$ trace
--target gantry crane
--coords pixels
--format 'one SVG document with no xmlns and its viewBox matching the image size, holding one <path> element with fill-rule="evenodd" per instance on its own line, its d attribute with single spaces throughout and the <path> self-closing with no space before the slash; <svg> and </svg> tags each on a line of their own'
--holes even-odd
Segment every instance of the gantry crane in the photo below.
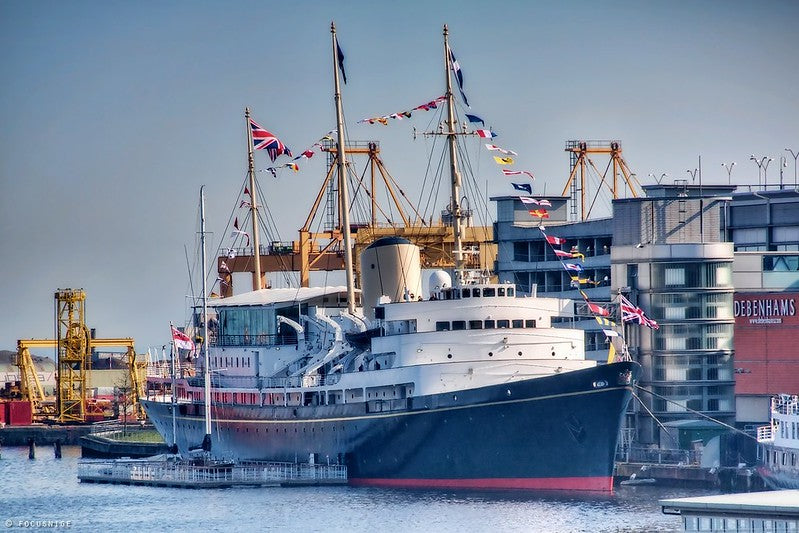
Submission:
<svg viewBox="0 0 799 533">
<path fill-rule="evenodd" d="M 571 140 L 566 142 L 565 151 L 570 152 L 570 174 L 561 195 L 571 197 L 571 211 L 570 216 L 575 221 L 577 217 L 577 198 L 579 194 L 580 220 L 588 219 L 594 204 L 603 185 L 609 189 L 612 194 L 613 200 L 619 198 L 620 189 L 618 179 L 620 172 L 633 198 L 638 196 L 641 185 L 622 156 L 621 142 L 617 140 L 613 141 L 593 141 Z M 588 166 L 601 178 L 589 207 L 586 209 L 586 198 L 588 194 L 588 185 L 586 177 Z M 604 172 L 600 172 L 591 158 L 591 154 L 609 155 L 609 160 Z M 607 175 L 612 166 L 612 174 L 609 180 Z M 579 169 L 579 184 L 576 178 Z"/>
<path fill-rule="evenodd" d="M 131 393 L 131 401 L 136 417 L 143 420 L 144 412 L 139 400 L 144 396 L 144 381 L 142 373 L 147 362 L 137 362 L 133 338 L 92 339 L 85 322 L 85 292 L 81 289 L 66 289 L 55 292 L 57 339 L 32 339 L 18 340 L 17 363 L 20 369 L 21 383 L 21 392 L 23 399 L 31 401 L 35 419 L 54 418 L 60 423 L 81 422 L 86 421 L 87 383 L 91 365 L 91 353 L 93 348 L 114 347 L 127 348 L 126 357 Z M 57 348 L 56 375 L 56 406 L 46 402 L 43 388 L 39 380 L 30 352 L 30 348 Z"/>
</svg>

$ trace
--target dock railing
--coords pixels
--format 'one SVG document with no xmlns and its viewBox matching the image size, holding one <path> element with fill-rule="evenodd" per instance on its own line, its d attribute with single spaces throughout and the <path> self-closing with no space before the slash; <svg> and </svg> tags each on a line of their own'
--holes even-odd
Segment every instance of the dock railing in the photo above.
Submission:
<svg viewBox="0 0 799 533">
<path fill-rule="evenodd" d="M 189 485 L 250 484 L 295 484 L 344 483 L 347 479 L 347 469 L 345 465 L 333 465 L 272 462 L 256 463 L 244 463 L 233 465 L 201 465 L 165 460 L 113 460 L 111 461 L 81 461 L 78 466 L 78 478 L 84 481 L 120 483 L 140 483 Z"/>
<path fill-rule="evenodd" d="M 701 452 L 690 450 L 658 448 L 653 449 L 635 446 L 631 446 L 626 450 L 624 454 L 616 459 L 624 462 L 633 463 L 658 464 L 669 465 L 684 465 L 686 466 L 699 464 L 701 457 Z"/>
</svg>

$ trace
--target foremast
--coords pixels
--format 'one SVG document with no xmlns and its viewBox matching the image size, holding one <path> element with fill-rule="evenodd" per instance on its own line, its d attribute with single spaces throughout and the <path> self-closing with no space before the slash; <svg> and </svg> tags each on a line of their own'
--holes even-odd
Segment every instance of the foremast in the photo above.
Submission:
<svg viewBox="0 0 799 533">
<path fill-rule="evenodd" d="M 252 237 L 254 252 L 254 267 L 252 275 L 252 290 L 258 290 L 262 288 L 260 260 L 259 227 L 259 221 L 257 197 L 255 179 L 254 156 L 254 149 L 252 133 L 252 128 L 250 120 L 250 110 L 247 106 L 245 109 L 245 119 L 248 138 L 248 168 L 249 180 L 250 204 L 252 227 Z"/>
<path fill-rule="evenodd" d="M 349 213 L 349 201 L 346 170 L 346 157 L 343 116 L 338 66 L 337 43 L 335 24 L 331 21 L 332 49 L 332 61 L 334 77 L 334 98 L 336 107 L 337 127 L 337 150 L 338 184 L 340 192 L 340 215 L 345 264 L 347 293 L 348 310 L 350 314 L 355 314 L 354 282 L 352 250 Z"/>
<path fill-rule="evenodd" d="M 443 133 L 447 136 L 449 149 L 451 182 L 451 201 L 450 208 L 452 215 L 453 237 L 453 253 L 455 257 L 455 283 L 459 285 L 463 275 L 464 262 L 462 243 L 462 236 L 463 226 L 462 222 L 463 214 L 460 201 L 461 178 L 458 166 L 456 136 L 456 123 L 451 74 L 452 70 L 452 55 L 449 48 L 448 39 L 448 28 L 446 24 L 443 26 L 445 66 L 447 112 L 447 131 Z"/>
</svg>

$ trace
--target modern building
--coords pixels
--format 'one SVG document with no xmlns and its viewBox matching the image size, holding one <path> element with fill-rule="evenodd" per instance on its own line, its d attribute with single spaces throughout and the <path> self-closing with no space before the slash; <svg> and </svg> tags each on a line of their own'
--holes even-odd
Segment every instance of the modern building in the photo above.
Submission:
<svg viewBox="0 0 799 533">
<path fill-rule="evenodd" d="M 799 393 L 799 278 L 799 191 L 791 189 L 749 191 L 735 194 L 729 210 L 727 229 L 729 238 L 735 242 L 735 259 L 733 268 L 735 332 L 736 421 L 739 426 L 751 429 L 768 422 L 771 395 Z"/>
<path fill-rule="evenodd" d="M 644 186 L 646 197 L 614 200 L 611 291 L 620 292 L 660 324 L 659 330 L 636 326 L 626 327 L 626 336 L 632 355 L 644 368 L 639 384 L 650 393 L 639 394 L 645 408 L 638 413 L 636 425 L 639 442 L 664 442 L 659 433 L 659 424 L 696 416 L 690 413 L 695 411 L 728 423 L 734 423 L 733 332 L 733 243 L 722 241 L 724 213 L 734 187 L 697 187 L 684 182 L 673 185 Z"/>
</svg>

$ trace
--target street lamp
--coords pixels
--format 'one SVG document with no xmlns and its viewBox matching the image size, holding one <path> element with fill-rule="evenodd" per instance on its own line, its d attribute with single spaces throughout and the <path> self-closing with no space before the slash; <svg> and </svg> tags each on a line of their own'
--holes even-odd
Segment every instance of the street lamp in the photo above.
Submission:
<svg viewBox="0 0 799 533">
<path fill-rule="evenodd" d="M 795 153 L 792 149 L 786 148 L 785 147 L 785 151 L 789 152 L 793 157 L 795 162 L 794 169 L 794 183 L 795 189 L 797 186 L 797 157 L 799 157 L 799 152 Z"/>
<path fill-rule="evenodd" d="M 731 182 L 731 175 L 732 169 L 736 164 L 736 162 L 731 162 L 729 165 L 725 163 L 722 163 L 722 166 L 727 170 L 728 176 L 728 184 L 732 183 Z"/>
<path fill-rule="evenodd" d="M 694 168 L 696 169 L 690 170 L 692 169 L 687 169 L 686 172 L 690 174 L 692 178 L 692 185 L 695 181 L 696 175 L 697 175 L 698 169 Z"/>
<path fill-rule="evenodd" d="M 764 180 L 764 189 L 767 188 L 767 173 L 766 175 L 768 164 L 774 159 L 767 157 L 769 156 L 764 156 L 758 160 L 753 154 L 750 156 L 750 160 L 754 161 L 758 168 L 758 186 L 760 186 L 760 181 L 761 171 L 763 172 Z"/>
<path fill-rule="evenodd" d="M 651 173 L 648 174 L 648 175 L 653 178 L 655 182 L 659 185 L 664 178 L 669 175 L 666 173 L 662 173 L 659 179 L 655 174 Z"/>
</svg>

